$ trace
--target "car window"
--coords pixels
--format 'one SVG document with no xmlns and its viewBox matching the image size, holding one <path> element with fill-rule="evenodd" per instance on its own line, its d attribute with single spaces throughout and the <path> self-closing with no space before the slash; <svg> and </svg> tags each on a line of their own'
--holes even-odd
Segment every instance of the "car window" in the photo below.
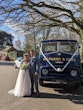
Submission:
<svg viewBox="0 0 83 110">
<path fill-rule="evenodd" d="M 22 59 L 22 57 L 17 58 L 18 61 L 21 61 Z"/>
<path fill-rule="evenodd" d="M 63 52 L 69 52 L 74 53 L 76 51 L 77 47 L 76 43 L 72 42 L 61 42 L 60 45 L 60 51 Z"/>
<path fill-rule="evenodd" d="M 44 44 L 43 45 L 43 52 L 46 53 L 56 52 L 57 50 L 57 43 L 46 43 Z"/>
</svg>

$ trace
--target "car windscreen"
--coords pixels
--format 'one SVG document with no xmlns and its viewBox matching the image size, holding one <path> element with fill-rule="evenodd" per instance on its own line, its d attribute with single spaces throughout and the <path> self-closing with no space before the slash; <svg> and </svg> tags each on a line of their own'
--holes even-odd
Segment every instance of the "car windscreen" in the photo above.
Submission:
<svg viewBox="0 0 83 110">
<path fill-rule="evenodd" d="M 20 61 L 22 60 L 22 57 L 18 57 L 17 60 Z"/>
<path fill-rule="evenodd" d="M 53 43 L 43 43 L 42 45 L 42 49 L 44 53 L 49 53 L 58 51 L 57 50 L 57 42 Z"/>
<path fill-rule="evenodd" d="M 76 50 L 77 48 L 77 42 L 63 41 L 64 42 L 58 41 L 60 42 L 51 42 L 47 43 L 46 41 L 46 43 L 42 43 L 42 51 L 45 53 L 47 53 L 58 52 L 56 51 L 60 52 L 64 52 L 73 54 Z"/>
<path fill-rule="evenodd" d="M 59 48 L 60 52 L 65 52 L 72 53 L 72 54 L 76 51 L 77 47 L 77 43 L 75 42 L 60 42 Z"/>
</svg>

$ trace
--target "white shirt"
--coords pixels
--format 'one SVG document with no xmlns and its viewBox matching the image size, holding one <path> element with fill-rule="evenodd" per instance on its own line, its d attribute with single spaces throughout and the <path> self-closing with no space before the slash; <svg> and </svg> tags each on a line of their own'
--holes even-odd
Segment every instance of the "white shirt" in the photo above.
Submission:
<svg viewBox="0 0 83 110">
<path fill-rule="evenodd" d="M 36 57 L 34 56 L 30 58 L 30 63 L 32 63 L 32 60 Z"/>
</svg>

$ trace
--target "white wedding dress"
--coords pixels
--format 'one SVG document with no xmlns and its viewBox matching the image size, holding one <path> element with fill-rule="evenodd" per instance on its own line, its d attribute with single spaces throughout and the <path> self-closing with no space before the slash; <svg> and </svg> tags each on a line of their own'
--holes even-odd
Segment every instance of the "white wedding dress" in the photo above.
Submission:
<svg viewBox="0 0 83 110">
<path fill-rule="evenodd" d="M 29 69 L 25 70 L 27 71 L 20 69 L 19 72 L 16 83 L 15 88 L 10 90 L 8 93 L 11 95 L 13 94 L 13 95 L 18 97 L 29 96 L 31 95 L 31 82 L 30 78 Z"/>
</svg>

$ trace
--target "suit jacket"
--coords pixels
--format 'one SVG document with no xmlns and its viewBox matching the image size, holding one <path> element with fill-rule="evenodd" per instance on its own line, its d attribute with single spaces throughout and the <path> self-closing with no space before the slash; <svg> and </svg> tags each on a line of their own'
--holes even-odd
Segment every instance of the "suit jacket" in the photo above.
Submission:
<svg viewBox="0 0 83 110">
<path fill-rule="evenodd" d="M 34 73 L 36 72 L 36 58 L 34 57 L 32 59 L 32 62 L 30 57 L 30 71 Z"/>
</svg>

